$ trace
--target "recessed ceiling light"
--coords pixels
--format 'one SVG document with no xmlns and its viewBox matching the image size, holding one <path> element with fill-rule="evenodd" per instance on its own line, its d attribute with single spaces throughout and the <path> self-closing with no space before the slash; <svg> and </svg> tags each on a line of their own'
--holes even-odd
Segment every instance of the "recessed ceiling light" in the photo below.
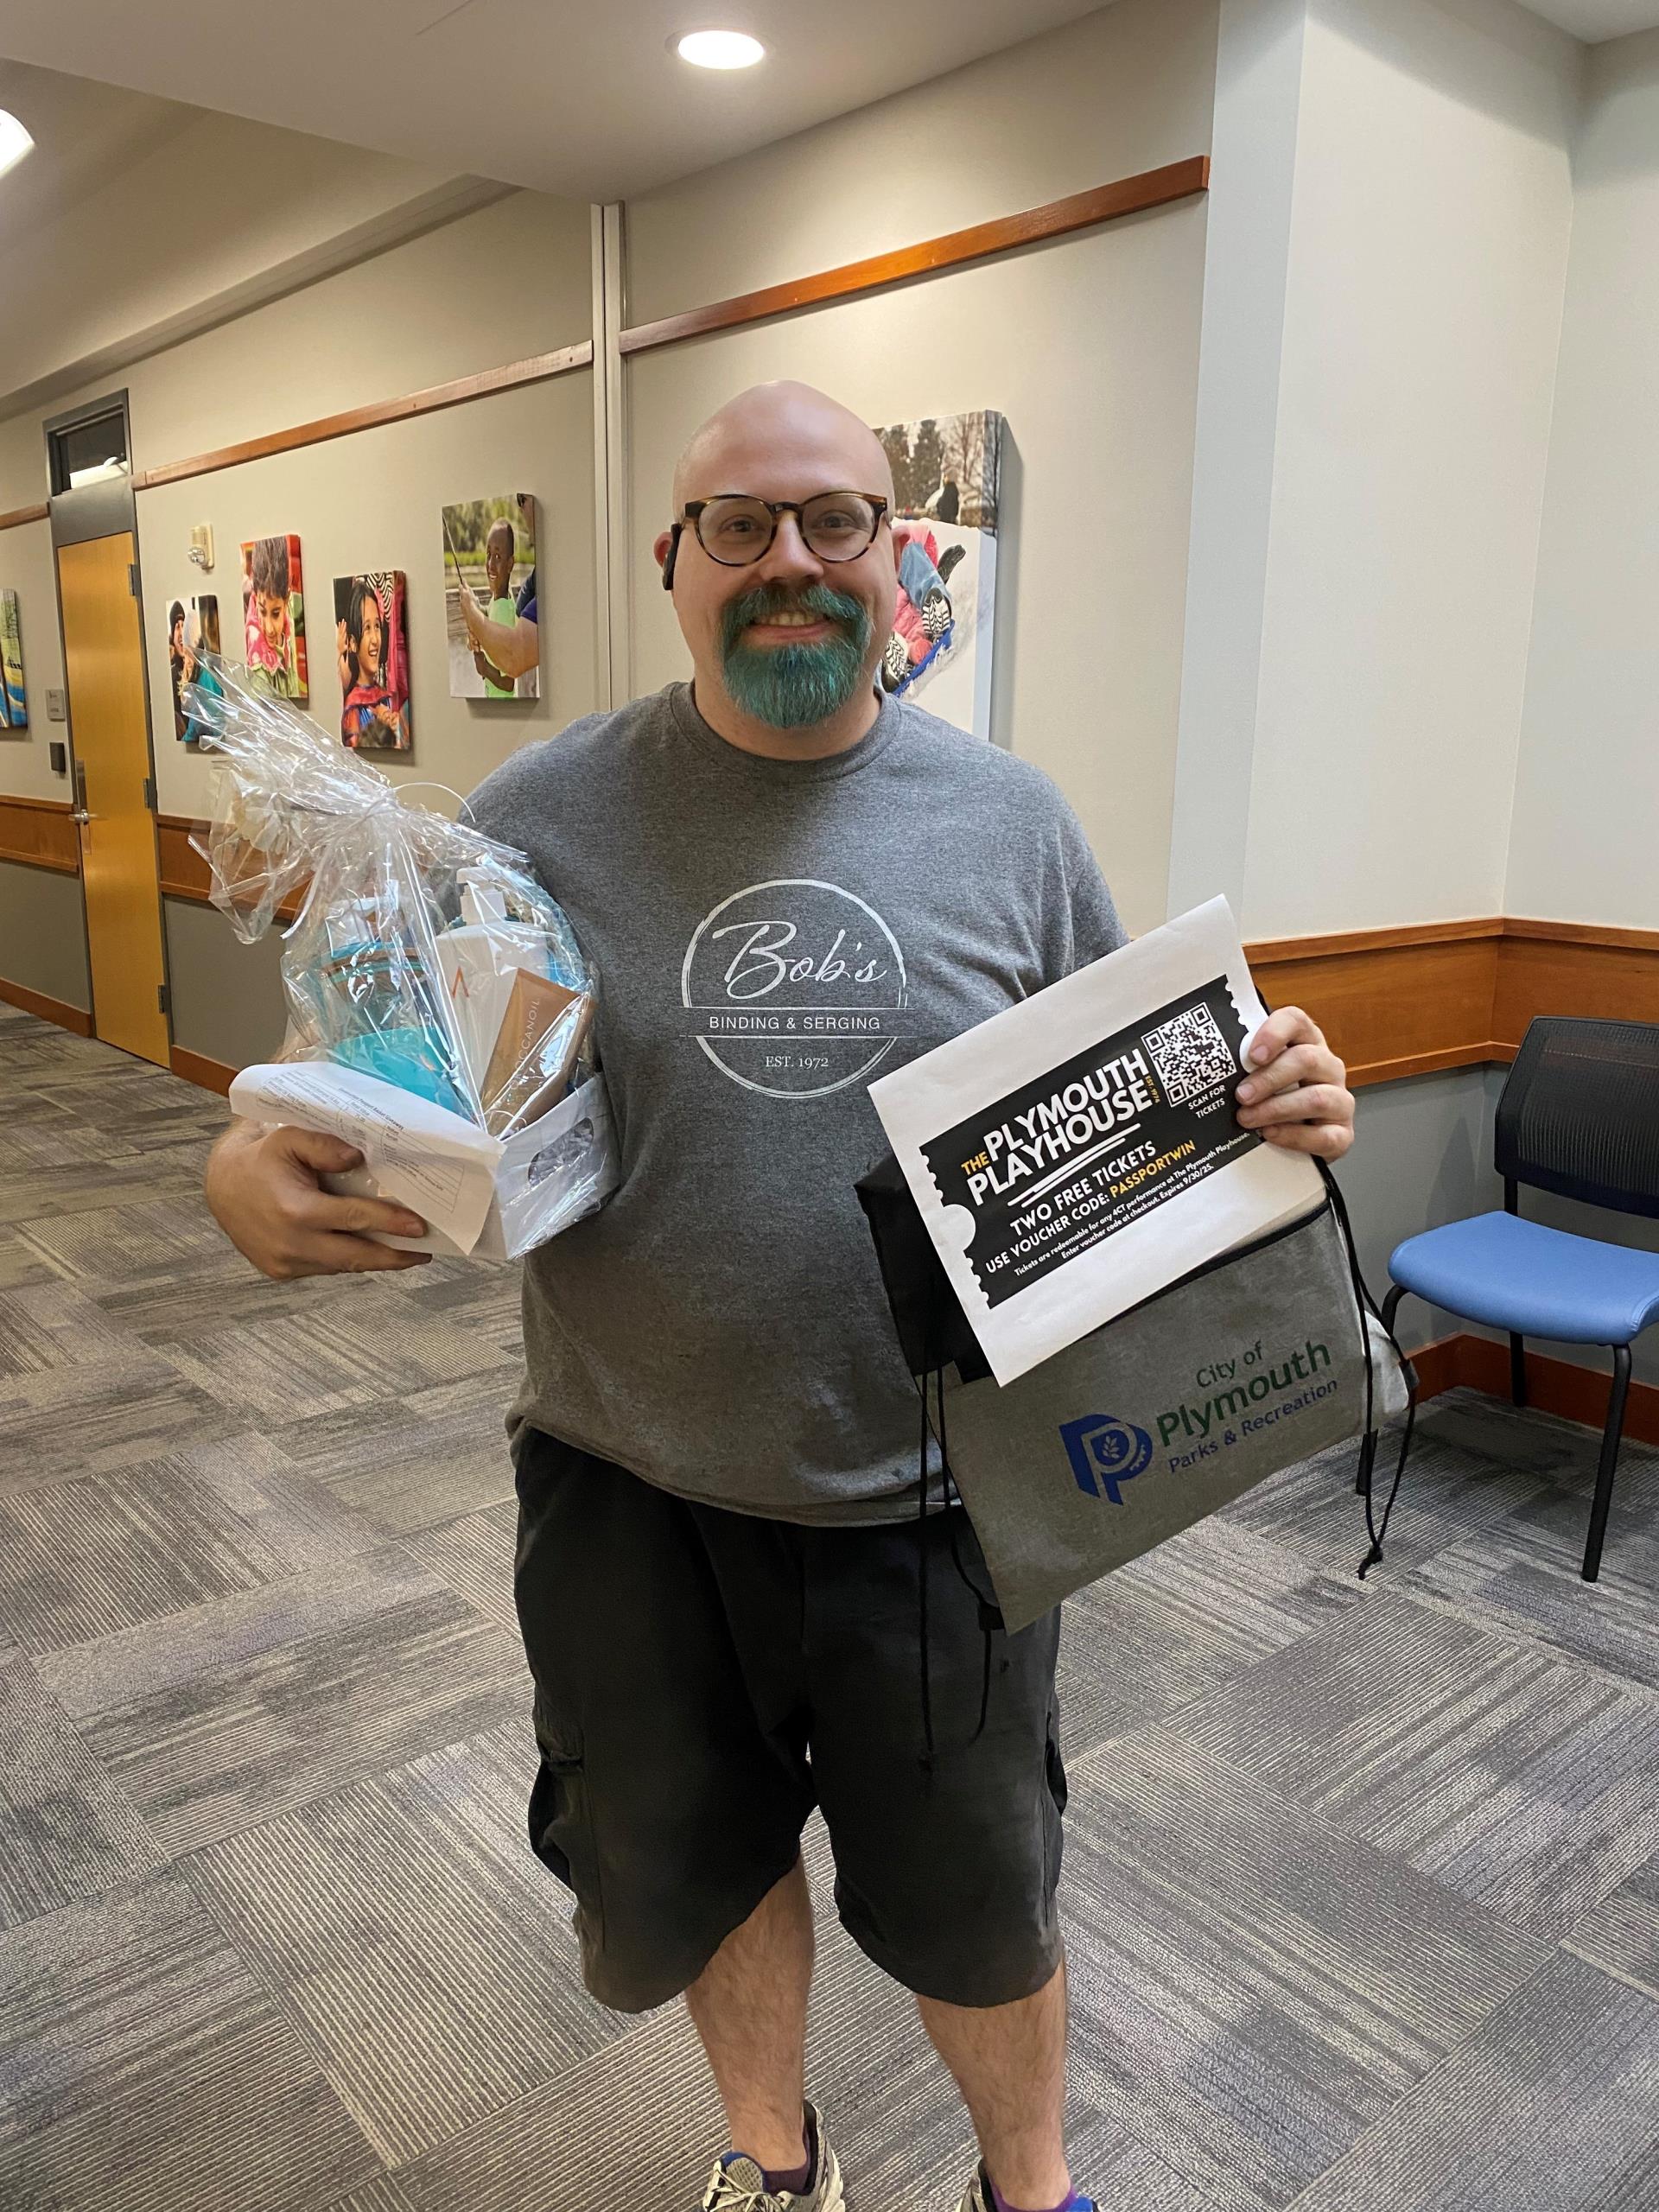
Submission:
<svg viewBox="0 0 1659 2212">
<path fill-rule="evenodd" d="M 736 70 L 753 66 L 763 59 L 766 51 L 760 41 L 747 34 L 734 30 L 712 29 L 687 33 L 675 42 L 679 57 L 694 66 L 717 70 Z"/>
<path fill-rule="evenodd" d="M 27 156 L 33 149 L 35 142 L 22 124 L 9 111 L 0 109 L 0 174 L 3 174 Z"/>
</svg>

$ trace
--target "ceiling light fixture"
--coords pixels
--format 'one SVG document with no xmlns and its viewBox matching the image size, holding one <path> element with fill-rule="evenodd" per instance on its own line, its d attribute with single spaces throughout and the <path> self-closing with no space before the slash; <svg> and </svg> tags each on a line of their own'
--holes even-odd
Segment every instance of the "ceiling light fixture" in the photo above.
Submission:
<svg viewBox="0 0 1659 2212">
<path fill-rule="evenodd" d="M 718 70 L 734 70 L 750 67 L 765 58 L 766 49 L 760 41 L 746 33 L 720 29 L 687 33 L 675 41 L 675 49 L 681 59 L 696 67 Z"/>
<path fill-rule="evenodd" d="M 0 108 L 0 175 L 24 158 L 33 149 L 35 142 L 24 125 L 9 111 Z"/>
</svg>

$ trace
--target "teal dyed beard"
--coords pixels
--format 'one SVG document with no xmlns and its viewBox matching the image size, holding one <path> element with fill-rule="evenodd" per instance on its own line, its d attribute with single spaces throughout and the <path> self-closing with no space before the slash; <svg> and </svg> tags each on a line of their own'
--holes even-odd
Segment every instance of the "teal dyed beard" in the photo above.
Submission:
<svg viewBox="0 0 1659 2212">
<path fill-rule="evenodd" d="M 722 671 L 728 695 L 740 710 L 776 728 L 798 728 L 826 721 L 852 700 L 864 676 L 872 627 L 868 613 L 861 603 L 818 584 L 795 594 L 766 586 L 741 595 L 726 607 L 722 620 Z M 742 635 L 751 623 L 785 612 L 804 612 L 836 621 L 843 626 L 836 636 L 798 645 L 766 647 L 744 645 Z"/>
</svg>

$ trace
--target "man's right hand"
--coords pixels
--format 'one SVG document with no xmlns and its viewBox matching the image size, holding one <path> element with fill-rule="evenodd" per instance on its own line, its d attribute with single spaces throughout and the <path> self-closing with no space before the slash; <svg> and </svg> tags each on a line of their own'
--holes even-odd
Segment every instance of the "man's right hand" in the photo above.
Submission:
<svg viewBox="0 0 1659 2212">
<path fill-rule="evenodd" d="M 372 1241 L 366 1231 L 418 1237 L 427 1228 L 423 1219 L 396 1202 L 332 1195 L 321 1187 L 321 1173 L 341 1173 L 362 1164 L 362 1154 L 340 1139 L 290 1126 L 269 1128 L 238 1122 L 218 1141 L 210 1157 L 204 1185 L 210 1211 L 232 1243 L 263 1274 L 280 1281 L 321 1274 L 397 1270 L 424 1264 L 430 1255 L 398 1250 Z"/>
</svg>

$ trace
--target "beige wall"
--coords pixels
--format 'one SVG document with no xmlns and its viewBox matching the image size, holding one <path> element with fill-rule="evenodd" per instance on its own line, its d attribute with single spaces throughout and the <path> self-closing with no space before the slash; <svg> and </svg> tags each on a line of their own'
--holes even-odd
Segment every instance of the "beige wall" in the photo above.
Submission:
<svg viewBox="0 0 1659 2212">
<path fill-rule="evenodd" d="M 592 334 L 587 204 L 518 193 L 135 365 L 124 378 L 130 394 L 135 461 L 147 467 L 575 343 Z"/>
<path fill-rule="evenodd" d="M 1217 0 L 1122 0 L 1081 21 L 629 203 L 627 317 L 636 323 L 935 236 L 1208 150 L 1210 140 Z"/>
<path fill-rule="evenodd" d="M 209 806 L 210 766 L 173 738 L 164 624 L 170 599 L 215 592 L 227 654 L 240 657 L 239 544 L 245 537 L 292 531 L 302 541 L 314 717 L 337 728 L 341 695 L 335 665 L 333 578 L 369 569 L 403 569 L 408 579 L 414 750 L 384 762 L 395 780 L 434 779 L 464 793 L 520 744 L 550 734 L 595 705 L 593 375 L 582 371 L 137 494 L 139 557 L 160 811 L 196 817 Z M 141 468 L 571 344 L 591 332 L 588 207 L 518 192 L 104 378 L 88 390 L 128 389 L 135 461 Z M 441 507 L 448 501 L 523 489 L 541 502 L 537 581 L 543 665 L 538 700 L 487 703 L 448 697 Z M 281 1036 L 274 945 L 245 952 L 218 913 L 169 902 L 167 918 L 176 1041 L 208 1057 L 243 1059 Z M 68 798 L 68 785 L 48 771 L 45 689 L 63 683 L 48 524 L 0 531 L 0 582 L 19 591 L 33 723 L 27 739 L 0 739 L 0 793 Z M 79 884 L 35 870 L 15 869 L 0 945 L 0 974 L 60 996 L 41 976 L 61 974 L 62 905 L 73 901 L 79 942 Z M 79 395 L 62 395 L 0 427 L 0 503 L 20 504 L 44 496 L 41 419 Z M 216 567 L 204 576 L 187 559 L 189 528 L 204 521 L 214 528 Z"/>
<path fill-rule="evenodd" d="M 1582 49 L 1504 0 L 1313 0 L 1306 20 L 1243 916 L 1247 935 L 1271 936 L 1501 911 L 1573 201 L 1570 160 Z"/>
<path fill-rule="evenodd" d="M 16 591 L 29 721 L 26 732 L 0 731 L 0 795 L 66 799 L 70 796 L 69 779 L 53 774 L 48 765 L 48 741 L 65 739 L 67 726 L 47 720 L 47 690 L 63 686 L 62 655 L 49 524 L 42 520 L 0 531 L 0 588 Z"/>
<path fill-rule="evenodd" d="M 293 531 L 302 541 L 313 718 L 336 729 L 342 696 L 335 662 L 332 580 L 369 569 L 403 569 L 407 578 L 414 745 L 410 754 L 379 757 L 394 780 L 435 779 L 465 792 L 527 739 L 546 737 L 595 704 L 591 373 L 580 370 L 554 380 L 140 493 L 137 514 L 161 811 L 195 816 L 208 804 L 210 758 L 181 747 L 171 735 L 165 626 L 168 600 L 209 588 L 217 594 L 226 654 L 241 658 L 238 545 L 245 537 Z M 543 660 L 541 696 L 537 701 L 488 702 L 449 698 L 444 622 L 444 550 L 439 511 L 447 501 L 524 489 L 539 501 L 538 584 Z M 189 526 L 203 520 L 214 526 L 216 569 L 203 578 L 187 560 Z"/>
<path fill-rule="evenodd" d="M 685 652 L 649 550 L 664 517 L 674 455 L 701 417 L 750 382 L 788 375 L 823 385 L 874 423 L 990 406 L 1005 414 L 1010 443 L 999 576 L 994 735 L 1055 776 L 1078 813 L 1134 930 L 1164 918 L 1206 215 L 1192 202 L 887 292 L 634 358 L 627 371 L 633 687 L 645 690 L 686 672 Z M 728 293 L 1206 150 L 1216 22 L 1211 0 L 1126 0 L 1096 18 L 703 176 L 629 208 L 635 315 Z M 878 175 L 882 188 L 842 192 L 842 179 Z"/>
<path fill-rule="evenodd" d="M 579 342 L 591 334 L 587 206 L 518 193 L 70 394 L 0 423 L 0 509 L 46 499 L 43 418 L 111 388 L 128 390 L 135 463 L 149 467 L 316 417 Z M 244 537 L 288 528 L 301 534 L 308 580 L 332 578 L 338 515 L 358 566 L 404 567 L 410 575 L 416 716 L 427 706 L 433 732 L 462 732 L 482 709 L 448 700 L 442 654 L 425 663 L 417 602 L 422 581 L 438 589 L 439 505 L 489 488 L 536 490 L 561 526 L 562 547 L 546 569 L 561 652 L 538 709 L 514 706 L 474 734 L 493 766 L 510 728 L 541 736 L 563 701 L 576 714 L 593 705 L 593 455 L 591 379 L 582 371 L 554 383 L 137 495 L 152 686 L 168 599 L 211 589 L 219 594 L 226 652 L 235 652 L 238 546 Z M 0 737 L 0 794 L 67 797 L 67 785 L 47 767 L 44 690 L 64 682 L 48 528 L 43 522 L 0 531 L 0 587 L 18 590 L 33 724 L 28 740 Z M 169 730 L 165 684 L 151 692 L 163 811 L 188 811 L 201 781 L 162 743 Z M 215 524 L 217 569 L 205 577 L 184 556 L 190 524 Z M 296 498 L 315 511 L 322 533 L 313 548 L 302 516 L 271 509 Z"/>
<path fill-rule="evenodd" d="M 1510 912 L 1644 928 L 1659 927 L 1659 32 L 1611 43 L 1592 52 L 1577 165 L 1577 202 L 1507 888 Z"/>
</svg>

